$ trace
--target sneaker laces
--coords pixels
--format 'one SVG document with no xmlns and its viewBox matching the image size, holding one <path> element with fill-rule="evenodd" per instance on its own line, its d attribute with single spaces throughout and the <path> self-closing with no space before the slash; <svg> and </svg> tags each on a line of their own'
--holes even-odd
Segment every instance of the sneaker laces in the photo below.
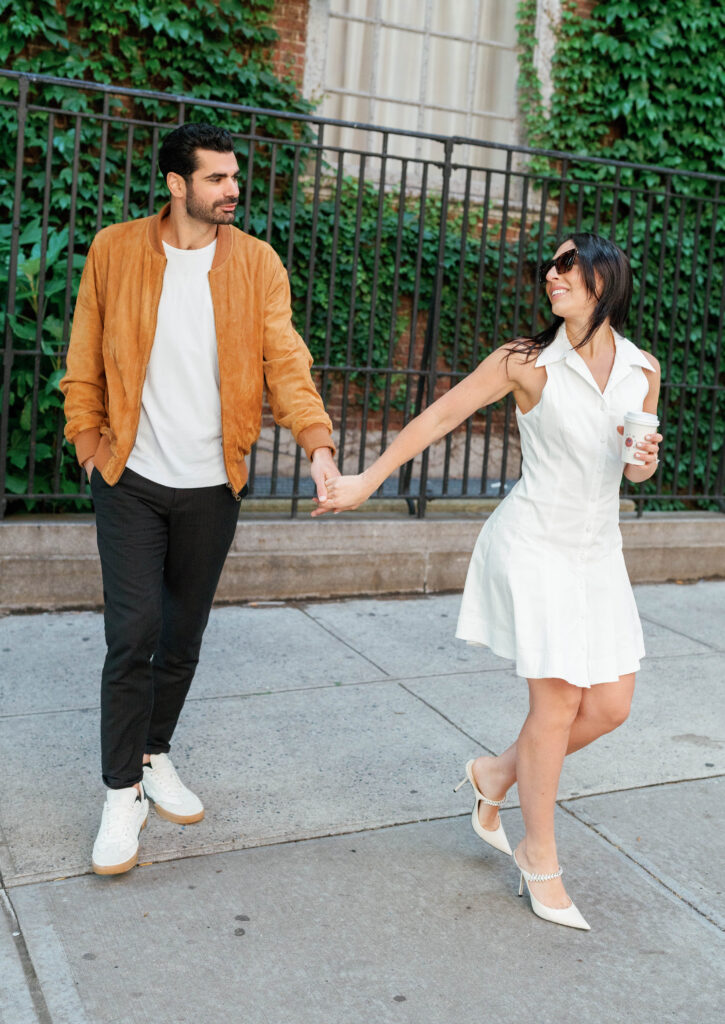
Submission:
<svg viewBox="0 0 725 1024">
<path fill-rule="evenodd" d="M 137 796 L 132 803 L 127 805 L 119 802 L 106 803 L 106 813 L 103 819 L 103 830 L 104 836 L 111 840 L 118 840 L 123 838 L 135 836 L 133 825 L 133 813 L 135 809 L 135 805 L 139 798 Z"/>
<path fill-rule="evenodd" d="M 151 766 L 153 779 L 158 782 L 165 788 L 174 793 L 180 794 L 184 792 L 186 788 L 180 779 L 170 759 L 167 757 L 157 761 L 155 765 Z"/>
</svg>

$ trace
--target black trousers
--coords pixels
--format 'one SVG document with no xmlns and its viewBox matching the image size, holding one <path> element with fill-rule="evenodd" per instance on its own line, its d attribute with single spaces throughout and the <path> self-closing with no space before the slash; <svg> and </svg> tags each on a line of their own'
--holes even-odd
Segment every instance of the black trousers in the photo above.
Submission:
<svg viewBox="0 0 725 1024">
<path fill-rule="evenodd" d="M 240 505 L 226 485 L 181 490 L 157 484 L 126 468 L 116 486 L 109 486 L 96 469 L 91 476 L 105 604 L 104 617 L 107 652 L 102 675 L 101 698 L 101 741 L 103 781 L 112 789 L 128 787 L 142 780 L 143 753 L 167 752 L 198 662 L 201 643 L 217 584 L 235 531 Z"/>
</svg>

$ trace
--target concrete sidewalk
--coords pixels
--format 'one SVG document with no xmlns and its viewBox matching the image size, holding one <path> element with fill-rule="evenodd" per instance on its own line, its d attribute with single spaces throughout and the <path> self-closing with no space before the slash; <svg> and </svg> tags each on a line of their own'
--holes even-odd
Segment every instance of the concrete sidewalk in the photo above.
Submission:
<svg viewBox="0 0 725 1024">
<path fill-rule="evenodd" d="M 723 1015 L 725 900 L 722 885 L 725 749 L 722 688 L 725 675 L 725 582 L 637 587 L 648 650 L 629 723 L 567 761 L 560 787 L 558 838 L 568 888 L 593 929 L 585 934 L 543 923 L 516 894 L 518 880 L 510 859 L 483 845 L 470 828 L 471 788 L 452 794 L 467 759 L 479 751 L 499 751 L 514 738 L 526 711 L 525 683 L 499 658 L 454 640 L 458 596 L 228 607 L 213 611 L 199 671 L 175 738 L 174 761 L 208 808 L 204 822 L 186 828 L 163 821 L 152 809 L 142 840 L 141 867 L 113 879 L 87 873 L 104 793 L 98 775 L 98 680 L 103 654 L 102 619 L 92 612 L 0 617 L 2 786 L 1 795 L 0 1020 L 5 1024 L 382 1024 L 466 1024 L 520 1020 L 546 1024 L 712 1023 Z M 523 831 L 515 794 L 503 818 L 512 845 Z"/>
</svg>

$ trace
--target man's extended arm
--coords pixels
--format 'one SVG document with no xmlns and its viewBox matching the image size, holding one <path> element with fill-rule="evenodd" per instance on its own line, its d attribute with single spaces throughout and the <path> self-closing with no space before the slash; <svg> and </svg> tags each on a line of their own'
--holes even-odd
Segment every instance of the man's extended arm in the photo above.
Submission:
<svg viewBox="0 0 725 1024">
<path fill-rule="evenodd" d="M 290 292 L 287 274 L 279 258 L 275 256 L 265 304 L 264 347 L 264 373 L 270 406 L 276 422 L 291 430 L 297 443 L 303 447 L 311 461 L 311 476 L 315 483 L 319 502 L 327 500 L 324 479 L 339 475 L 333 458 L 335 447 L 331 434 L 332 425 L 314 385 L 310 371 L 312 358 L 303 340 L 292 325 Z"/>
</svg>

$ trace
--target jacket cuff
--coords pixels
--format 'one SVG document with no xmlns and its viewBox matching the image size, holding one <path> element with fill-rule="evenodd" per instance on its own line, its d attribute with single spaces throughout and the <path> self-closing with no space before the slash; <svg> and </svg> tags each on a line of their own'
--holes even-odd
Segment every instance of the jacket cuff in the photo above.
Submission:
<svg viewBox="0 0 725 1024">
<path fill-rule="evenodd" d="M 81 431 L 74 437 L 72 442 L 76 450 L 76 456 L 80 465 L 83 466 L 86 461 L 94 456 L 100 443 L 101 435 L 99 428 L 94 427 Z"/>
<path fill-rule="evenodd" d="M 298 444 L 303 447 L 310 460 L 314 451 L 318 448 L 325 447 L 330 449 L 333 455 L 336 453 L 336 447 L 332 439 L 330 432 L 326 426 L 322 424 L 314 424 L 303 429 L 299 434 L 297 440 Z"/>
</svg>

